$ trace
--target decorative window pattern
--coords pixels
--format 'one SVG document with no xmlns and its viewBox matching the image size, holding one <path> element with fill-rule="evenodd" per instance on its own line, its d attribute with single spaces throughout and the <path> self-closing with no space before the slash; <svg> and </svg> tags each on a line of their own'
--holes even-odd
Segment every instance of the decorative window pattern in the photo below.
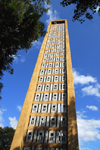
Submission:
<svg viewBox="0 0 100 150">
<path fill-rule="evenodd" d="M 41 130 L 37 130 L 33 131 L 34 130 L 29 130 L 27 131 L 26 140 L 28 142 L 37 141 L 37 143 L 44 143 L 42 142 L 47 141 L 47 143 L 66 143 L 67 139 L 67 132 L 65 131 L 54 131 L 50 130 L 50 131 Z M 45 139 L 46 137 L 47 139 L 48 140 Z M 52 119 L 54 119 L 53 117 Z"/>
<path fill-rule="evenodd" d="M 33 101 L 31 112 L 32 115 L 30 115 L 28 127 L 34 126 L 31 128 L 35 127 L 38 127 L 38 129 L 31 130 L 27 130 L 26 137 L 26 142 L 45 143 L 58 143 L 67 144 L 67 133 L 66 129 L 67 125 L 67 88 L 66 79 L 67 81 L 66 72 L 66 48 L 65 29 L 65 24 L 52 24 L 50 28 L 50 29 L 46 45 L 44 52 L 44 55 L 42 61 L 38 79 L 36 88 L 36 92 Z M 58 148 L 60 147 L 55 148 L 35 147 L 24 147 L 24 150 L 66 150 L 68 149 Z M 47 130 L 48 127 L 55 128 L 56 128 L 56 130 Z"/>
</svg>

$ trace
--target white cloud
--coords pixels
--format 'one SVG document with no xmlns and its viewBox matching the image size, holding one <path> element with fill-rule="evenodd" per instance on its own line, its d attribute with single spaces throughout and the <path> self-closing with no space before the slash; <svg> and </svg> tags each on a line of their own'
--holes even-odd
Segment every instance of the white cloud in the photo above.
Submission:
<svg viewBox="0 0 100 150">
<path fill-rule="evenodd" d="M 80 148 L 80 150 L 92 150 L 89 148 Z"/>
<path fill-rule="evenodd" d="M 92 95 L 99 97 L 100 97 L 100 91 L 99 93 L 100 87 L 99 83 L 98 85 L 97 83 L 94 88 L 93 85 L 91 85 L 87 87 L 82 88 L 83 95 L 87 95 L 94 96 Z"/>
<path fill-rule="evenodd" d="M 4 122 L 3 116 L 3 112 L 7 110 L 5 109 L 1 109 L 0 112 L 0 127 L 4 127 L 3 121 Z"/>
<path fill-rule="evenodd" d="M 96 78 L 92 77 L 93 76 L 88 76 L 80 75 L 79 72 L 77 72 L 74 68 L 73 70 L 73 74 L 74 80 L 74 84 L 82 84 L 82 85 L 90 83 L 90 82 L 93 83 L 97 82 Z"/>
<path fill-rule="evenodd" d="M 6 109 L 2 109 L 3 112 L 8 110 Z"/>
<path fill-rule="evenodd" d="M 96 6 L 98 7 L 95 9 L 93 9 L 97 14 L 100 10 L 100 6 Z"/>
<path fill-rule="evenodd" d="M 26 59 L 23 57 L 19 60 L 23 63 L 24 63 Z"/>
<path fill-rule="evenodd" d="M 83 118 L 87 118 L 88 117 L 83 114 L 87 112 L 85 111 L 81 111 L 83 112 L 77 111 L 77 115 Z"/>
<path fill-rule="evenodd" d="M 41 42 L 39 41 L 34 40 L 36 41 L 32 42 L 33 46 L 37 48 L 38 50 L 40 48 L 41 44 Z"/>
<path fill-rule="evenodd" d="M 94 106 L 90 106 L 88 105 L 85 107 L 94 111 L 98 111 L 98 107 Z"/>
<path fill-rule="evenodd" d="M 79 142 L 79 143 L 83 144 L 82 143 L 89 141 L 96 141 L 94 140 L 99 139 L 100 141 L 100 120 L 90 119 L 84 119 L 84 115 L 83 118 L 81 113 L 82 112 L 78 113 L 77 118 L 78 128 Z"/>
<path fill-rule="evenodd" d="M 100 83 L 99 85 L 97 79 L 91 76 L 88 76 L 80 75 L 79 72 L 77 72 L 74 68 L 73 70 L 74 84 L 76 85 L 77 84 L 81 84 L 82 85 L 86 84 L 90 84 L 90 83 L 94 85 L 90 85 L 81 89 L 82 93 L 83 91 L 83 96 L 90 95 L 91 96 L 95 95 L 94 96 L 100 97 Z"/>
<path fill-rule="evenodd" d="M 45 5 L 46 9 L 48 6 L 50 8 L 47 13 L 47 16 L 50 18 L 46 20 L 46 23 L 49 24 L 49 22 L 53 20 L 57 20 L 60 19 L 59 16 L 58 12 L 55 10 L 53 11 L 52 5 Z"/>
<path fill-rule="evenodd" d="M 10 55 L 8 56 L 14 59 L 14 62 L 18 62 L 18 56 L 11 54 L 13 55 Z M 19 57 L 20 57 L 20 56 L 19 55 Z"/>
<path fill-rule="evenodd" d="M 12 55 L 10 56 L 14 58 L 14 61 L 16 59 L 16 55 Z"/>
<path fill-rule="evenodd" d="M 26 58 L 21 55 L 12 55 L 13 59 L 14 57 L 14 62 L 16 63 L 20 62 L 24 63 L 26 59 L 24 59 Z"/>
<path fill-rule="evenodd" d="M 20 112 L 22 108 L 23 107 L 19 105 L 18 107 L 17 105 L 17 108 Z"/>
<path fill-rule="evenodd" d="M 17 124 L 18 120 L 17 122 L 16 117 L 12 117 L 14 118 L 10 117 L 8 118 L 10 122 L 10 126 L 15 129 L 16 129 Z"/>
</svg>

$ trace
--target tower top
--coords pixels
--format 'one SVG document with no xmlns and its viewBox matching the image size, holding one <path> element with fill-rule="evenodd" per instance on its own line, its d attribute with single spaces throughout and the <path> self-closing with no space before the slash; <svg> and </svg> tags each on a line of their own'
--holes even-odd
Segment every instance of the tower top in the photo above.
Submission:
<svg viewBox="0 0 100 150">
<path fill-rule="evenodd" d="M 66 23 L 64 22 L 68 20 L 64 19 L 61 19 L 59 20 L 55 20 L 51 21 L 51 24 L 60 24 L 63 23 L 61 24 Z"/>
</svg>

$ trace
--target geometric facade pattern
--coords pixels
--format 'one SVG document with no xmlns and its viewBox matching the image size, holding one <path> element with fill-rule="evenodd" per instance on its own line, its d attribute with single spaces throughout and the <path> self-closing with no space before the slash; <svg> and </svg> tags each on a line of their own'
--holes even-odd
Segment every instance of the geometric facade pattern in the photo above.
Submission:
<svg viewBox="0 0 100 150">
<path fill-rule="evenodd" d="M 75 98 L 73 81 L 72 70 L 70 52 L 69 45 L 67 27 L 67 20 L 56 20 L 49 23 L 48 29 L 41 48 L 35 68 L 26 97 L 22 110 L 13 141 L 11 146 L 11 150 L 17 149 L 22 150 L 79 150 L 78 146 L 77 125 L 76 119 Z M 71 68 L 68 70 L 69 66 Z M 69 70 L 69 75 L 68 73 Z"/>
</svg>

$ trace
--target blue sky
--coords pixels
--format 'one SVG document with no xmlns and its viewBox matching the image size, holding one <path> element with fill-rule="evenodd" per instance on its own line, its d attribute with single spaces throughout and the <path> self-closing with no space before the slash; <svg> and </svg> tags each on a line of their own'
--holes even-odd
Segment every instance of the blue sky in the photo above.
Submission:
<svg viewBox="0 0 100 150">
<path fill-rule="evenodd" d="M 100 71 L 99 67 L 100 63 L 100 17 L 96 13 L 92 21 L 87 20 L 82 24 L 79 22 L 72 22 L 72 18 L 74 6 L 72 5 L 68 7 L 63 8 L 60 4 L 60 0 L 55 1 L 51 0 L 50 10 L 40 19 L 45 23 L 47 29 L 48 24 L 50 20 L 63 19 L 68 19 L 68 27 L 70 43 L 72 61 L 74 81 L 75 88 L 76 104 L 77 118 L 78 126 L 78 130 L 80 150 L 100 150 Z M 43 39 L 44 38 L 40 38 L 38 42 L 37 41 L 33 42 L 33 46 L 29 49 L 27 54 L 25 51 L 20 51 L 18 55 L 13 62 L 14 74 L 10 75 L 9 73 L 5 72 L 3 79 L 4 87 L 2 91 L 2 99 L 0 102 L 0 126 L 4 127 L 7 126 L 16 128 L 17 122 L 19 118 L 21 110 L 26 94 L 30 81 L 35 65 Z"/>
</svg>

